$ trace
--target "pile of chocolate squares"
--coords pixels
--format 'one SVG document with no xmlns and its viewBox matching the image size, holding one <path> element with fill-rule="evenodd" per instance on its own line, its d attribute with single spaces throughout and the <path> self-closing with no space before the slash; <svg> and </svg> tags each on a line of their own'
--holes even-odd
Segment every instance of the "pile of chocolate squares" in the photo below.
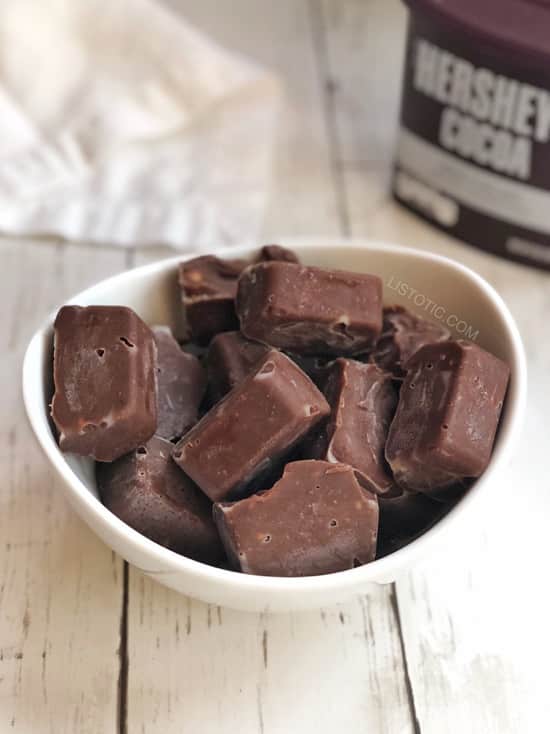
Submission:
<svg viewBox="0 0 550 734">
<path fill-rule="evenodd" d="M 118 306 L 62 307 L 55 321 L 53 414 L 61 450 L 95 458 L 101 500 L 119 518 L 152 540 L 192 559 L 248 573 L 275 576 L 308 576 L 349 569 L 394 551 L 434 524 L 488 466 L 509 379 L 509 366 L 472 342 L 450 340 L 450 332 L 399 307 L 383 307 L 381 281 L 377 276 L 303 266 L 292 252 L 278 246 L 266 246 L 252 263 L 203 256 L 180 264 L 179 279 L 190 339 L 180 346 L 166 327 L 148 327 L 133 310 Z"/>
</svg>

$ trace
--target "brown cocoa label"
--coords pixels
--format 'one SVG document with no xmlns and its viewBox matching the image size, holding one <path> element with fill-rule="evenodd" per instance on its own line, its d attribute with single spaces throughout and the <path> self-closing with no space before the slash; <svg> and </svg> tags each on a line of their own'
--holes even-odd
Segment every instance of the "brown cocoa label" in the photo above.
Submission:
<svg viewBox="0 0 550 734">
<path fill-rule="evenodd" d="M 453 235 L 493 253 L 550 270 L 550 72 L 530 61 L 507 57 L 502 48 L 454 33 L 452 29 L 415 13 L 409 25 L 403 88 L 401 122 L 393 184 L 394 195 L 403 204 Z"/>
</svg>

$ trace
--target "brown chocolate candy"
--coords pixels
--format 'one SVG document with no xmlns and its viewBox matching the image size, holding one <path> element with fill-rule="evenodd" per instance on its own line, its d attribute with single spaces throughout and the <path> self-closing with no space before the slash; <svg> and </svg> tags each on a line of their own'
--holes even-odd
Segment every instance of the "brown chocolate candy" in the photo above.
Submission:
<svg viewBox="0 0 550 734">
<path fill-rule="evenodd" d="M 405 365 L 417 350 L 428 344 L 450 340 L 450 331 L 441 325 L 416 316 L 403 307 L 394 306 L 383 309 L 383 324 L 382 333 L 370 358 L 383 369 L 392 372 L 395 378 L 402 379 L 406 373 Z"/>
<path fill-rule="evenodd" d="M 199 409 L 206 387 L 206 375 L 197 357 L 182 350 L 168 327 L 155 327 L 153 331 L 158 353 L 158 423 L 156 435 L 169 440 L 179 438 L 197 422 Z"/>
<path fill-rule="evenodd" d="M 241 329 L 245 336 L 283 349 L 303 354 L 326 354 L 349 355 L 363 351 L 372 346 L 380 333 L 382 324 L 382 281 L 376 276 L 302 266 L 298 264 L 280 261 L 259 263 L 246 269 L 239 280 L 237 299 L 237 311 L 241 324 Z"/>
<path fill-rule="evenodd" d="M 211 399 L 214 403 L 218 401 L 250 373 L 261 357 L 265 356 L 269 349 L 265 345 L 248 340 L 239 332 L 226 332 L 216 336 L 211 342 L 207 357 L 207 367 Z"/>
<path fill-rule="evenodd" d="M 242 495 L 250 483 L 261 474 L 271 471 L 283 455 L 289 451 L 321 420 L 329 414 L 330 410 L 325 398 L 306 375 L 286 355 L 271 349 L 250 374 L 246 377 L 192 429 L 176 446 L 174 452 L 174 460 L 198 485 L 214 501 Z"/>
<path fill-rule="evenodd" d="M 224 555 L 219 537 L 212 519 L 212 505 L 188 477 L 183 474 L 174 463 L 171 456 L 173 444 L 156 436 L 143 446 L 110 464 L 97 465 L 97 478 L 101 499 L 108 509 L 133 528 L 150 539 L 180 554 L 196 560 L 214 564 L 223 561 Z"/>
<path fill-rule="evenodd" d="M 214 517 L 229 559 L 234 567 L 248 573 L 270 576 L 308 576 L 337 572 L 370 562 L 375 558 L 378 521 L 378 503 L 375 495 L 360 487 L 350 466 L 319 461 L 301 461 L 287 464 L 283 476 L 270 490 L 234 503 L 214 504 Z"/>
<path fill-rule="evenodd" d="M 237 289 L 237 279 L 247 264 L 244 260 L 223 260 L 214 256 L 202 256 L 180 263 L 179 279 L 186 316 L 192 339 L 200 344 L 208 344 L 212 337 L 218 333 L 238 329 L 239 325 L 235 310 L 234 301 Z"/>
<path fill-rule="evenodd" d="M 387 494 L 394 486 L 393 477 L 385 459 L 384 451 L 389 428 L 397 405 L 397 393 L 390 375 L 380 370 L 376 365 L 341 358 L 334 361 L 327 371 L 327 376 L 323 391 L 331 407 L 331 416 L 326 426 L 321 430 L 319 438 L 312 447 L 311 456 L 331 462 L 348 464 L 353 467 L 361 484 L 377 494 Z"/>
<path fill-rule="evenodd" d="M 195 258 L 180 264 L 179 279 L 186 316 L 192 339 L 201 345 L 207 345 L 215 334 L 239 329 L 239 322 L 235 312 L 234 302 L 237 290 L 237 281 L 244 268 L 249 264 L 246 260 L 232 259 L 225 260 L 209 255 Z M 267 245 L 260 250 L 258 261 L 282 261 L 298 262 L 296 255 L 286 248 L 276 245 Z"/>
<path fill-rule="evenodd" d="M 450 341 L 438 344 L 425 346 L 415 353 L 407 364 L 408 372 L 401 389 L 397 411 L 391 426 L 386 447 L 386 457 L 393 471 L 396 482 L 403 488 L 428 494 L 454 484 L 463 477 L 478 477 L 488 465 L 507 387 L 510 370 L 504 362 L 476 345 L 465 341 Z"/>
<path fill-rule="evenodd" d="M 299 263 L 300 261 L 296 254 L 290 250 L 279 245 L 266 245 L 261 250 L 258 261 L 284 261 L 288 262 Z"/>
<path fill-rule="evenodd" d="M 152 332 L 131 309 L 118 306 L 65 306 L 58 312 L 54 326 L 54 375 L 55 391 L 50 412 L 59 432 L 59 443 L 61 450 L 95 458 L 98 461 L 112 461 L 135 448 L 152 436 L 157 426 L 156 371 L 156 348 Z"/>
<path fill-rule="evenodd" d="M 380 515 L 378 535 L 377 557 L 383 557 L 410 543 L 429 529 L 445 515 L 452 508 L 451 504 L 446 505 L 433 501 L 425 495 L 405 492 L 395 497 L 379 497 L 379 511 Z"/>
</svg>

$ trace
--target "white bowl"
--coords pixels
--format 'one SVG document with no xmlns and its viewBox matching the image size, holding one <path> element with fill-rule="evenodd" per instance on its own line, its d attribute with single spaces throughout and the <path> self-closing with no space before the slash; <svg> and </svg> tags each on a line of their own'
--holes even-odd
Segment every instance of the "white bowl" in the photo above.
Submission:
<svg viewBox="0 0 550 734">
<path fill-rule="evenodd" d="M 511 366 L 512 378 L 492 459 L 485 473 L 451 512 L 424 535 L 395 553 L 358 568 L 324 576 L 301 578 L 273 578 L 241 574 L 208 566 L 181 556 L 147 539 L 122 522 L 99 502 L 92 461 L 60 452 L 49 422 L 48 401 L 51 394 L 52 314 L 30 342 L 23 365 L 23 395 L 28 416 L 40 445 L 62 480 L 60 485 L 76 511 L 107 545 L 145 573 L 171 588 L 210 603 L 251 611 L 288 611 L 334 604 L 368 591 L 372 585 L 393 582 L 402 571 L 409 570 L 421 555 L 456 542 L 458 551 L 463 542 L 458 531 L 468 532 L 467 525 L 483 507 L 482 499 L 491 487 L 497 486 L 519 436 L 525 408 L 527 379 L 525 355 L 518 329 L 507 307 L 492 287 L 471 270 L 444 257 L 404 247 L 373 242 L 330 241 L 321 243 L 300 241 L 284 243 L 294 249 L 305 263 L 377 274 L 385 284 L 384 303 L 399 303 L 429 318 L 442 320 L 461 338 L 476 337 L 476 342 L 506 361 Z M 68 303 L 84 305 L 119 304 L 131 307 L 149 324 L 169 323 L 178 334 L 182 325 L 176 278 L 177 265 L 184 257 L 176 257 L 132 270 L 103 281 L 75 296 Z M 253 248 L 241 247 L 217 254 L 224 257 L 246 257 L 252 255 Z"/>
</svg>

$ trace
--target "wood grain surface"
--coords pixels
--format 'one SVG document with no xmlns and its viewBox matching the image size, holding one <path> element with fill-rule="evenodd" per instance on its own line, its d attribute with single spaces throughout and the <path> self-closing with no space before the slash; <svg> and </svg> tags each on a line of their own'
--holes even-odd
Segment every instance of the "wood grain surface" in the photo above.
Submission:
<svg viewBox="0 0 550 734">
<path fill-rule="evenodd" d="M 2 273 L 0 458 L 3 478 L 0 501 L 0 733 L 115 734 L 328 734 L 338 730 L 350 734 L 540 734 L 550 730 L 550 698 L 546 691 L 550 606 L 546 567 L 550 495 L 544 459 L 548 451 L 547 422 L 550 388 L 550 276 L 500 261 L 440 235 L 391 202 L 388 185 L 397 120 L 406 14 L 398 0 L 238 0 L 222 5 L 216 0 L 170 0 L 169 4 L 227 46 L 237 48 L 279 73 L 286 83 L 286 98 L 278 133 L 272 189 L 264 229 L 264 242 L 290 235 L 338 235 L 369 236 L 443 252 L 472 267 L 493 283 L 509 304 L 521 328 L 529 358 L 531 391 L 522 446 L 502 486 L 495 488 L 484 512 L 433 557 L 395 583 L 341 607 L 290 615 L 249 615 L 192 601 L 162 587 L 123 562 L 89 532 L 69 509 L 26 424 L 19 388 L 22 353 L 31 334 L 51 310 L 71 294 L 105 276 L 169 253 L 156 249 L 127 254 L 114 249 L 10 239 L 0 241 Z"/>
</svg>

